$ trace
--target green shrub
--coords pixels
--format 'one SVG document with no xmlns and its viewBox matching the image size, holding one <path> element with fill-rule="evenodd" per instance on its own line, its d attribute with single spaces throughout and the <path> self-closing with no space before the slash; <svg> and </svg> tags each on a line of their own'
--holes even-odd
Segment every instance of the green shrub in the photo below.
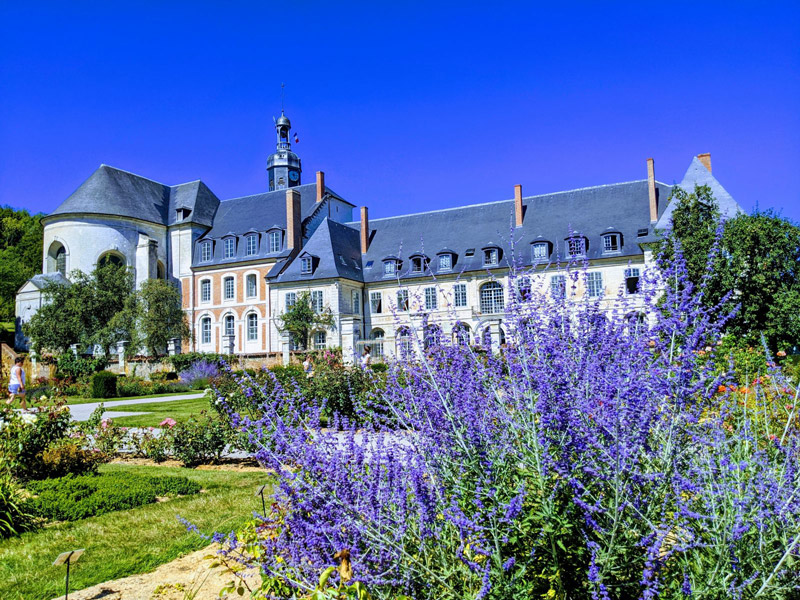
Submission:
<svg viewBox="0 0 800 600">
<path fill-rule="evenodd" d="M 370 364 L 370 369 L 375 373 L 386 373 L 388 370 L 388 364 L 383 362 L 376 362 Z"/>
<path fill-rule="evenodd" d="M 128 437 L 128 442 L 133 453 L 137 456 L 150 459 L 157 463 L 165 461 L 170 455 L 173 446 L 171 431 L 164 429 L 159 436 L 153 427 L 136 432 L 137 431 L 130 431 Z"/>
<path fill-rule="evenodd" d="M 14 482 L 10 474 L 5 472 L 0 472 L 0 539 L 10 537 L 35 528 L 34 515 L 29 510 L 21 495 L 21 491 Z"/>
<path fill-rule="evenodd" d="M 0 466 L 12 473 L 14 477 L 20 480 L 40 479 L 50 476 L 49 470 L 43 459 L 43 454 L 49 447 L 66 439 L 70 428 L 70 414 L 67 407 L 51 407 L 34 415 L 18 413 L 7 409 L 3 404 L 6 409 L 0 417 L 4 422 L 0 432 Z"/>
<path fill-rule="evenodd" d="M 42 453 L 42 461 L 49 477 L 57 478 L 72 474 L 78 475 L 96 472 L 99 465 L 109 460 L 108 455 L 100 451 L 82 449 L 79 444 L 71 442 L 52 446 Z"/>
<path fill-rule="evenodd" d="M 178 373 L 173 371 L 160 371 L 150 374 L 150 381 L 156 383 L 161 383 L 173 381 L 177 381 L 179 378 Z"/>
<path fill-rule="evenodd" d="M 171 430 L 173 445 L 173 456 L 181 461 L 188 467 L 219 460 L 229 440 L 230 426 L 219 419 L 212 418 L 203 411 L 202 418 L 192 417 L 186 421 L 177 423 Z"/>
<path fill-rule="evenodd" d="M 91 398 L 110 398 L 117 397 L 117 376 L 109 371 L 99 371 L 92 376 L 92 383 Z"/>
<path fill-rule="evenodd" d="M 166 357 L 165 360 L 179 373 L 184 371 L 190 367 L 193 362 L 200 361 L 214 363 L 221 367 L 223 362 L 232 366 L 238 364 L 238 358 L 232 355 L 226 355 L 213 353 L 209 353 L 191 352 L 193 353 L 179 354 Z"/>
<path fill-rule="evenodd" d="M 59 356 L 56 360 L 56 378 L 61 379 L 68 378 L 74 381 L 85 379 L 89 377 L 94 373 L 103 370 L 107 364 L 105 357 L 92 358 L 88 358 L 77 356 L 72 352 L 68 352 Z"/>
<path fill-rule="evenodd" d="M 155 502 L 157 497 L 187 495 L 199 492 L 200 485 L 184 477 L 168 476 L 152 476 L 127 473 L 128 474 L 111 474 L 72 476 L 32 483 L 27 488 L 36 495 L 26 503 L 34 514 L 53 520 L 72 521 L 119 510 L 124 510 Z"/>
</svg>

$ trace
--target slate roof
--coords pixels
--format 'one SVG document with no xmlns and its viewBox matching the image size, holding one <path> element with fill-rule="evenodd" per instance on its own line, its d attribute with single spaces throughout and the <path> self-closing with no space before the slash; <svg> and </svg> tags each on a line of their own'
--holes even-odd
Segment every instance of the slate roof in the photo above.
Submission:
<svg viewBox="0 0 800 600">
<path fill-rule="evenodd" d="M 176 208 L 187 208 L 192 211 L 186 222 L 193 222 L 210 227 L 219 201 L 206 185 L 198 181 L 171 187 L 137 175 L 106 165 L 101 165 L 90 177 L 53 212 L 50 216 L 74 214 L 93 214 L 129 217 L 163 225 L 172 225 L 176 223 Z"/>
<path fill-rule="evenodd" d="M 743 211 L 739 205 L 698 158 L 694 157 L 682 181 L 678 186 L 690 193 L 694 191 L 695 186 L 706 185 L 710 187 L 714 198 L 718 204 L 722 218 L 730 218 Z M 671 203 L 661 216 L 657 224 L 657 229 L 666 230 L 672 227 L 671 218 L 676 203 Z"/>
<path fill-rule="evenodd" d="M 277 278 L 276 282 L 292 281 L 317 280 L 331 278 L 342 278 L 358 281 L 363 281 L 362 272 L 362 257 L 360 251 L 360 234 L 359 230 L 347 225 L 336 222 L 326 217 L 317 228 L 298 255 L 291 263 Z M 313 270 L 311 274 L 303 274 L 301 270 L 302 257 L 307 256 L 312 258 Z"/>
<path fill-rule="evenodd" d="M 650 230 L 649 200 L 647 180 L 599 186 L 523 198 L 524 212 L 523 227 L 514 228 L 514 200 L 508 200 L 401 216 L 370 220 L 370 245 L 367 254 L 361 257 L 362 267 L 361 280 L 371 282 L 384 281 L 383 260 L 392 257 L 401 258 L 400 279 L 425 276 L 410 272 L 412 256 L 422 254 L 431 258 L 429 269 L 433 274 L 439 274 L 437 254 L 449 249 L 455 256 L 453 267 L 448 273 L 466 271 L 484 271 L 509 266 L 512 235 L 516 246 L 517 260 L 524 265 L 532 264 L 530 243 L 537 241 L 550 241 L 553 250 L 550 260 L 564 259 L 566 240 L 571 234 L 585 236 L 588 241 L 587 257 L 591 259 L 641 255 L 639 230 Z M 358 236 L 360 223 L 354 222 L 330 229 L 332 246 L 338 243 L 337 236 L 344 236 L 352 247 L 360 251 Z M 621 233 L 623 242 L 620 252 L 603 254 L 601 235 L 610 231 Z M 483 266 L 483 249 L 496 246 L 502 250 L 497 267 Z M 279 281 L 299 279 L 299 261 L 294 259 L 293 264 L 285 270 Z M 656 183 L 662 212 L 672 186 Z"/>
<path fill-rule="evenodd" d="M 70 281 L 59 272 L 54 273 L 38 274 L 29 279 L 26 283 L 30 283 L 40 290 L 44 290 L 49 284 L 54 283 L 65 285 L 70 285 Z"/>
</svg>

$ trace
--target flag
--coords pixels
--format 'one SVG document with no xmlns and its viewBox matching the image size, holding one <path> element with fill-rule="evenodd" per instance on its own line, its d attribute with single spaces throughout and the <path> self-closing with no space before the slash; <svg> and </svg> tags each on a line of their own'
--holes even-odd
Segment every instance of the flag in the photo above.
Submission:
<svg viewBox="0 0 800 600">
<path fill-rule="evenodd" d="M 297 133 L 295 133 L 294 136 L 294 141 L 295 143 L 299 143 L 299 139 Z"/>
</svg>

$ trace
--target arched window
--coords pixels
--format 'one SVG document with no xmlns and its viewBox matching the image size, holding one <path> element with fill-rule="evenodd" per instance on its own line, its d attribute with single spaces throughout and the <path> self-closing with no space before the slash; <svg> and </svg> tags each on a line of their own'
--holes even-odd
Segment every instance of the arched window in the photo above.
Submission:
<svg viewBox="0 0 800 600">
<path fill-rule="evenodd" d="M 247 341 L 254 341 L 258 339 L 258 315 L 255 313 L 250 313 L 247 317 Z"/>
<path fill-rule="evenodd" d="M 457 322 L 453 328 L 453 342 L 458 345 L 469 345 L 470 341 L 470 329 L 468 325 L 462 322 Z"/>
<path fill-rule="evenodd" d="M 100 256 L 97 264 L 102 267 L 110 264 L 119 267 L 125 266 L 125 261 L 123 257 L 117 253 L 113 252 L 108 252 Z"/>
<path fill-rule="evenodd" d="M 210 317 L 205 317 L 201 319 L 201 344 L 211 344 L 211 321 Z"/>
<path fill-rule="evenodd" d="M 235 320 L 233 315 L 227 315 L 224 320 L 224 329 L 225 335 L 229 335 L 231 336 L 235 334 Z"/>
<path fill-rule="evenodd" d="M 413 343 L 411 330 L 407 327 L 402 327 L 397 330 L 396 337 L 397 352 L 399 356 L 404 357 L 410 356 L 413 352 Z"/>
<path fill-rule="evenodd" d="M 60 242 L 53 242 L 48 252 L 48 267 L 47 271 L 51 273 L 59 272 L 66 277 L 66 261 L 67 255 L 65 247 Z"/>
<path fill-rule="evenodd" d="M 161 261 L 157 261 L 157 278 L 160 279 L 166 279 L 166 273 L 164 265 Z"/>
<path fill-rule="evenodd" d="M 500 283 L 492 281 L 482 285 L 480 289 L 480 306 L 481 312 L 489 314 L 500 313 L 504 311 L 504 302 L 503 289 Z"/>
<path fill-rule="evenodd" d="M 441 328 L 437 325 L 431 324 L 424 327 L 424 336 L 423 341 L 425 350 L 426 349 L 437 346 L 441 344 Z"/>
<path fill-rule="evenodd" d="M 370 340 L 372 340 L 371 349 L 371 356 L 374 358 L 379 358 L 383 357 L 383 341 L 385 337 L 385 332 L 381 329 L 374 329 L 370 334 Z"/>
</svg>

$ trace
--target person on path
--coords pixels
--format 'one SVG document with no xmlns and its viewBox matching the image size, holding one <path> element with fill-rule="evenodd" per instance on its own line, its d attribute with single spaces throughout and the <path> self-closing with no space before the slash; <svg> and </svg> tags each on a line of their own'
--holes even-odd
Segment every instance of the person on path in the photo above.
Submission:
<svg viewBox="0 0 800 600">
<path fill-rule="evenodd" d="M 360 359 L 360 366 L 365 369 L 368 368 L 371 362 L 371 350 L 369 346 L 365 346 L 362 355 Z"/>
<path fill-rule="evenodd" d="M 314 375 L 313 364 L 311 360 L 310 356 L 307 355 L 303 363 L 303 369 L 306 374 L 307 379 L 311 379 Z"/>
<path fill-rule="evenodd" d="M 22 357 L 16 357 L 14 365 L 11 370 L 8 387 L 10 396 L 6 403 L 12 405 L 18 395 L 20 398 L 22 410 L 27 410 L 26 400 L 25 377 L 25 373 L 22 367 L 24 360 Z"/>
</svg>

